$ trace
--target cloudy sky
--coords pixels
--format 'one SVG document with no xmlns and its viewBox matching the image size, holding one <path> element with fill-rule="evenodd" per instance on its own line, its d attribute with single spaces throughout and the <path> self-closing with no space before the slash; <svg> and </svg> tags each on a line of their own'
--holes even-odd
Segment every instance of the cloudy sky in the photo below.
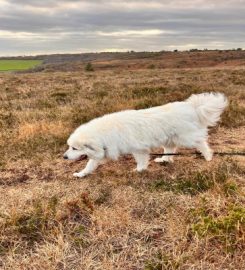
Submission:
<svg viewBox="0 0 245 270">
<path fill-rule="evenodd" d="M 46 53 L 72 53 L 102 51 L 124 51 L 131 50 L 140 51 L 145 50 L 149 51 L 170 50 L 176 49 L 183 50 L 193 48 L 224 49 L 241 47 L 245 49 L 245 0 L 134 0 L 72 0 L 68 1 L 64 0 L 0 0 L 0 55 L 26 55 Z"/>
</svg>

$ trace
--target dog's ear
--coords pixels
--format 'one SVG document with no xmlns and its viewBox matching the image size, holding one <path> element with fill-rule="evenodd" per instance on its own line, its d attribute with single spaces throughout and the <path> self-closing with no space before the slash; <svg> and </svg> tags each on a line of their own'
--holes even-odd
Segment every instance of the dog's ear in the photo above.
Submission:
<svg viewBox="0 0 245 270">
<path fill-rule="evenodd" d="M 94 159 L 103 159 L 105 156 L 105 152 L 103 148 L 99 146 L 94 142 L 90 141 L 92 142 L 89 142 L 85 144 L 82 145 L 87 149 L 87 153 L 91 155 Z"/>
<path fill-rule="evenodd" d="M 95 149 L 93 148 L 94 147 L 89 144 L 84 144 L 84 147 L 89 149 L 93 151 L 95 151 Z"/>
</svg>

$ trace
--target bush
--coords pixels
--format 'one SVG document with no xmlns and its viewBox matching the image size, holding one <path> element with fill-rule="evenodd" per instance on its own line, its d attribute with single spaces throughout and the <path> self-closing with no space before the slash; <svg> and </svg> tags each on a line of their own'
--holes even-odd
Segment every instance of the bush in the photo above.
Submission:
<svg viewBox="0 0 245 270">
<path fill-rule="evenodd" d="M 89 63 L 91 62 L 87 63 L 85 67 L 85 71 L 91 72 L 95 70 L 94 69 L 91 63 Z"/>
</svg>

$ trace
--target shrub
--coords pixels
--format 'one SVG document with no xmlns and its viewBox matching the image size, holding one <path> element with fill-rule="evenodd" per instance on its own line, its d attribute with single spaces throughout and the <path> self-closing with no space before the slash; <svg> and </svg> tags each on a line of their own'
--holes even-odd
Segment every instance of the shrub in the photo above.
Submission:
<svg viewBox="0 0 245 270">
<path fill-rule="evenodd" d="M 85 67 L 85 71 L 90 72 L 94 71 L 94 69 L 91 63 L 89 63 L 91 62 L 87 63 Z"/>
</svg>

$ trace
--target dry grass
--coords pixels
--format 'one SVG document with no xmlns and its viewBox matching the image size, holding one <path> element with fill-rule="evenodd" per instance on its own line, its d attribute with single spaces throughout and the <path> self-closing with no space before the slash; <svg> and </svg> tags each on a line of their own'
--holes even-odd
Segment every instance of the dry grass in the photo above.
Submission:
<svg viewBox="0 0 245 270">
<path fill-rule="evenodd" d="M 152 162 L 148 171 L 140 174 L 133 172 L 134 162 L 131 157 L 123 157 L 117 162 L 111 162 L 98 169 L 94 174 L 82 180 L 73 179 L 72 173 L 82 168 L 84 163 L 63 161 L 62 157 L 68 135 L 79 124 L 109 112 L 130 108 L 144 108 L 186 98 L 192 93 L 208 91 L 221 91 L 227 95 L 231 105 L 223 116 L 222 123 L 210 131 L 210 142 L 215 150 L 245 150 L 245 106 L 245 72 L 243 68 L 168 69 L 162 70 L 155 67 L 144 70 L 126 71 L 121 70 L 88 72 L 17 74 L 0 74 L 0 81 L 0 195 L 0 269 L 65 269 L 108 270 L 123 269 L 127 270 L 140 269 L 149 270 L 174 269 L 243 269 L 245 264 L 245 208 L 244 157 L 225 158 L 216 156 L 210 164 L 200 158 L 190 157 L 177 157 L 175 163 L 163 166 Z"/>
</svg>

